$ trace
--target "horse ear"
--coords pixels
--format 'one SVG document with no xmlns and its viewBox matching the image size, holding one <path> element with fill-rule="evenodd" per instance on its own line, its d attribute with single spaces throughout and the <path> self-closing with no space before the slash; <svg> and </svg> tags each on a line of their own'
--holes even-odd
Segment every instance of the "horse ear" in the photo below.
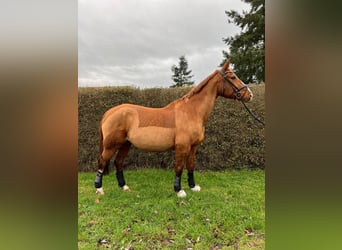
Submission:
<svg viewBox="0 0 342 250">
<path fill-rule="evenodd" d="M 227 71 L 227 70 L 229 67 L 230 62 L 228 58 L 222 68 L 223 73 L 224 72 Z"/>
</svg>

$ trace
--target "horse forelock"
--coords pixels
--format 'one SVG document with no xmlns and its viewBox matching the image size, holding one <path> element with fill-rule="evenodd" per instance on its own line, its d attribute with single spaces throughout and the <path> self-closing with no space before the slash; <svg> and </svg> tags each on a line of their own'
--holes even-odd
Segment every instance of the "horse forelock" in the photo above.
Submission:
<svg viewBox="0 0 342 250">
<path fill-rule="evenodd" d="M 180 99 L 184 100 L 186 102 L 193 96 L 201 91 L 208 83 L 214 76 L 215 74 L 216 76 L 217 71 L 215 71 L 207 77 L 201 82 L 196 86 L 193 88 L 186 94 Z"/>
</svg>

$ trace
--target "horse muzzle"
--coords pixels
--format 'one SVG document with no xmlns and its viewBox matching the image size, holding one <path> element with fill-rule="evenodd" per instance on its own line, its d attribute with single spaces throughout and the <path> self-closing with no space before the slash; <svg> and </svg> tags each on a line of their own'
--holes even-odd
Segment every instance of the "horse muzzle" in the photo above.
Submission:
<svg viewBox="0 0 342 250">
<path fill-rule="evenodd" d="M 247 87 L 246 87 L 242 90 L 244 91 L 239 90 L 235 93 L 235 97 L 236 99 L 244 102 L 248 102 L 252 100 L 253 98 L 253 94 L 249 88 Z"/>
</svg>

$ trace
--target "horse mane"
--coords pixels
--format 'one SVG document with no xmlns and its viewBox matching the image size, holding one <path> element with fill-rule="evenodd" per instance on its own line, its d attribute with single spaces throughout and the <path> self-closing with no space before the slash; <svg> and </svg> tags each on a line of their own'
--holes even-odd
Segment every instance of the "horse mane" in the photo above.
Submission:
<svg viewBox="0 0 342 250">
<path fill-rule="evenodd" d="M 186 103 L 193 95 L 194 95 L 200 92 L 207 84 L 216 73 L 216 71 L 213 72 L 213 73 L 208 76 L 201 82 L 196 86 L 192 88 L 189 92 L 182 97 L 181 100 L 185 100 Z"/>
</svg>

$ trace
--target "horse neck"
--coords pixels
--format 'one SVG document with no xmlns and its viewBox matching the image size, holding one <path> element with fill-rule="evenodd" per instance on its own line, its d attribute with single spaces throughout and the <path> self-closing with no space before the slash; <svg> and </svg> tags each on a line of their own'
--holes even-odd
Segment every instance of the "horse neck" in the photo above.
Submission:
<svg viewBox="0 0 342 250">
<path fill-rule="evenodd" d="M 198 115 L 199 115 L 203 122 L 203 125 L 207 121 L 213 109 L 215 101 L 217 97 L 217 86 L 214 76 L 213 80 L 212 78 L 201 91 L 193 96 L 188 102 L 191 103 L 192 110 L 195 110 Z"/>
</svg>

